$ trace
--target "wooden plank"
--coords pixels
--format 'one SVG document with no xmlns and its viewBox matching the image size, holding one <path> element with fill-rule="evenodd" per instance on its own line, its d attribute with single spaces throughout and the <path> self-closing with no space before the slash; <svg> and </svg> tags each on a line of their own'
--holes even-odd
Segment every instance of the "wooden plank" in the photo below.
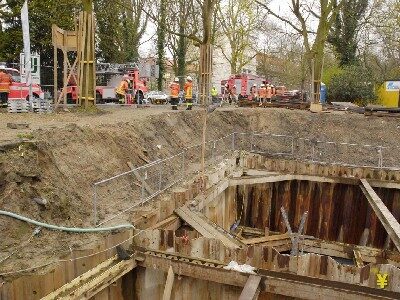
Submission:
<svg viewBox="0 0 400 300">
<path fill-rule="evenodd" d="M 149 228 L 150 229 L 152 230 L 157 229 L 163 229 L 163 228 L 171 223 L 175 222 L 175 221 L 180 218 L 177 215 L 173 214 L 173 215 L 166 219 L 156 224 Z"/>
<path fill-rule="evenodd" d="M 219 239 L 225 246 L 229 248 L 238 249 L 244 245 L 241 242 L 232 236 L 230 236 L 220 227 L 217 224 L 213 223 L 205 217 L 204 218 L 200 217 L 201 214 L 190 211 L 190 209 L 184 206 L 175 210 L 175 213 L 186 222 L 202 235 L 205 237 L 210 238 Z"/>
<path fill-rule="evenodd" d="M 311 175 L 291 174 L 286 174 L 272 173 L 272 171 L 269 175 L 265 175 L 253 176 L 255 175 L 234 177 L 230 178 L 229 182 L 229 186 L 245 185 L 256 184 L 261 184 L 265 183 L 287 181 L 291 180 L 306 181 L 320 182 L 333 183 L 338 183 L 342 184 L 355 185 L 359 184 L 358 179 L 353 178 L 333 177 L 315 176 Z M 369 180 L 371 186 L 376 187 L 386 188 L 393 189 L 400 189 L 400 184 L 395 182 L 376 180 Z M 260 171 L 259 174 L 263 174 Z"/>
<path fill-rule="evenodd" d="M 357 267 L 363 267 L 364 265 L 364 263 L 362 259 L 360 251 L 356 250 L 353 250 L 353 252 L 355 263 Z"/>
<path fill-rule="evenodd" d="M 319 300 L 320 299 L 330 299 L 334 300 L 339 299 L 345 300 L 362 299 L 374 300 L 379 299 L 398 299 L 399 293 L 389 291 L 345 282 L 336 282 L 325 279 L 312 278 L 300 275 L 273 271 L 260 270 L 258 275 L 262 277 L 261 292 L 264 292 L 298 298 Z M 147 268 L 154 268 L 155 265 L 158 270 L 167 272 L 171 266 L 176 274 L 178 271 L 180 275 L 227 285 L 242 287 L 246 285 L 248 278 L 247 274 L 231 271 L 216 267 L 216 268 L 201 264 L 201 259 L 196 260 L 197 264 L 189 261 L 182 264 L 181 256 L 174 254 L 176 259 L 171 260 L 164 256 L 159 256 L 149 253 L 143 253 L 146 259 L 142 262 L 138 262 L 138 265 Z"/>
<path fill-rule="evenodd" d="M 89 299 L 108 286 L 136 267 L 136 262 L 134 259 L 119 261 L 117 257 L 115 256 L 76 278 L 50 294 L 42 298 L 42 300 L 59 299 Z"/>
<path fill-rule="evenodd" d="M 116 281 L 129 272 L 133 270 L 136 266 L 136 261 L 132 259 L 126 260 L 120 262 L 103 273 L 77 290 L 72 294 L 68 295 L 70 296 L 65 299 L 77 299 L 75 298 L 84 299 L 90 299 L 105 288 L 111 284 Z"/>
<path fill-rule="evenodd" d="M 366 179 L 361 179 L 361 188 L 365 196 L 367 197 L 368 201 L 375 212 L 375 213 L 391 238 L 397 249 L 400 250 L 400 225 L 392 214 L 373 189 Z"/>
<path fill-rule="evenodd" d="M 242 240 L 243 243 L 247 245 L 255 244 L 266 243 L 272 241 L 276 241 L 290 239 L 290 237 L 288 233 L 284 233 L 286 234 L 282 234 L 269 236 L 257 238 L 249 239 Z"/>
<path fill-rule="evenodd" d="M 105 261 L 94 268 L 74 279 L 68 283 L 64 285 L 55 291 L 51 293 L 45 297 L 42 298 L 42 300 L 46 300 L 55 299 L 59 297 L 63 294 L 67 293 L 76 286 L 80 284 L 82 282 L 86 281 L 93 276 L 103 269 L 111 266 L 117 260 L 117 256 L 115 256 Z"/>
<path fill-rule="evenodd" d="M 163 300 L 169 300 L 171 299 L 171 295 L 174 279 L 175 276 L 173 271 L 172 266 L 170 266 L 168 272 L 168 273 L 164 290 L 163 296 Z"/>
<path fill-rule="evenodd" d="M 153 189 L 148 185 L 146 181 L 142 179 L 139 173 L 130 161 L 128 161 L 127 164 L 129 167 L 133 172 L 138 181 L 142 183 L 143 184 L 145 189 L 148 193 L 149 195 L 153 195 L 154 193 Z"/>
<path fill-rule="evenodd" d="M 245 285 L 239 298 L 239 300 L 254 300 L 258 290 L 259 290 L 259 286 L 261 281 L 261 277 L 259 276 L 254 275 L 250 275 Z"/>
</svg>

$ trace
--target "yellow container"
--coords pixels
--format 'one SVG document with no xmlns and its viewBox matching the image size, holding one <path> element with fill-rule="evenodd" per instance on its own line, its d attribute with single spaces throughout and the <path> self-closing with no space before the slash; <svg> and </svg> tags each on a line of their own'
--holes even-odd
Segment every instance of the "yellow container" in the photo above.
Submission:
<svg viewBox="0 0 400 300">
<path fill-rule="evenodd" d="M 399 104 L 399 92 L 398 85 L 400 85 L 400 81 L 398 80 L 396 81 L 385 81 L 382 85 L 378 87 L 377 92 L 378 97 L 379 101 L 380 104 L 386 107 L 400 107 Z"/>
</svg>

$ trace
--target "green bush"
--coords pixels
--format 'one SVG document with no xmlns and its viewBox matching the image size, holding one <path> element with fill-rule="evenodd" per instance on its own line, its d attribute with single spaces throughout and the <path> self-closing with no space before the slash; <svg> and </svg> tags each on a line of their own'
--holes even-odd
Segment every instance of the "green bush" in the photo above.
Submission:
<svg viewBox="0 0 400 300">
<path fill-rule="evenodd" d="M 328 101 L 333 102 L 352 102 L 361 105 L 365 105 L 376 102 L 377 98 L 374 88 L 375 84 L 374 78 L 368 70 L 359 66 L 347 66 L 342 69 L 342 72 L 339 72 L 332 77 L 330 82 L 327 86 L 328 96 Z"/>
</svg>

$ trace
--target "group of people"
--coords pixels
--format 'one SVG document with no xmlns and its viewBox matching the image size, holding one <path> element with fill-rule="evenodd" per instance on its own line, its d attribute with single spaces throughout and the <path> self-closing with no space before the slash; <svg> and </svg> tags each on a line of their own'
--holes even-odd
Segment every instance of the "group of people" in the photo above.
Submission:
<svg viewBox="0 0 400 300">
<path fill-rule="evenodd" d="M 186 81 L 184 85 L 184 94 L 186 106 L 187 106 L 186 110 L 192 110 L 193 104 L 193 80 L 191 76 L 187 76 Z M 179 98 L 180 88 L 179 79 L 177 76 L 172 83 L 170 85 L 170 97 L 171 97 L 170 101 L 172 108 L 172 110 L 178 110 Z"/>
<path fill-rule="evenodd" d="M 10 91 L 10 87 L 12 83 L 12 78 L 10 74 L 9 74 L 5 71 L 5 67 L 2 65 L 0 65 L 0 107 L 3 106 L 7 106 L 8 98 Z"/>
<path fill-rule="evenodd" d="M 257 86 L 255 83 L 250 90 L 250 95 L 249 100 L 259 102 L 260 107 L 263 103 L 271 103 L 272 96 L 273 97 L 276 93 L 276 91 L 274 86 L 270 84 L 261 84 L 259 88 L 257 90 Z"/>
</svg>

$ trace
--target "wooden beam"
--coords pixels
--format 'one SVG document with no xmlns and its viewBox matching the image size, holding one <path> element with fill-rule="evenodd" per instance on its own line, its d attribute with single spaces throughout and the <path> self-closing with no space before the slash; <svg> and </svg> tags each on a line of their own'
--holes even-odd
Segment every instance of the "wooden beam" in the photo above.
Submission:
<svg viewBox="0 0 400 300">
<path fill-rule="evenodd" d="M 362 257 L 360 251 L 356 250 L 353 250 L 353 253 L 356 266 L 361 268 L 362 267 L 364 266 L 364 261 L 363 263 Z"/>
<path fill-rule="evenodd" d="M 250 275 L 245 285 L 239 298 L 239 300 L 251 300 L 256 299 L 257 292 L 259 292 L 259 286 L 261 281 L 261 277 L 259 276 L 254 275 Z"/>
<path fill-rule="evenodd" d="M 247 245 L 258 244 L 262 243 L 266 243 L 272 241 L 289 240 L 290 238 L 289 234 L 287 233 L 283 234 L 269 236 L 266 236 L 257 238 L 242 240 L 243 243 Z"/>
<path fill-rule="evenodd" d="M 173 214 L 173 215 L 166 219 L 156 224 L 149 228 L 151 230 L 159 229 L 163 229 L 165 226 L 169 225 L 174 222 L 180 219 L 179 218 L 177 215 Z"/>
<path fill-rule="evenodd" d="M 380 299 L 398 299 L 399 293 L 392 292 L 382 289 L 373 288 L 350 283 L 336 282 L 324 279 L 311 278 L 306 276 L 281 272 L 262 270 L 258 270 L 258 276 L 262 277 L 261 292 L 276 294 L 297 298 L 310 299 L 328 299 L 335 300 L 340 299 L 344 300 L 363 299 L 373 300 Z M 169 268 L 172 267 L 175 273 L 179 273 L 180 275 L 207 281 L 233 286 L 244 287 L 248 279 L 248 275 L 243 273 L 227 270 L 217 265 L 213 267 L 208 264 L 202 264 L 202 260 L 195 258 L 191 261 L 173 253 L 174 259 L 170 259 L 165 255 L 158 255 L 151 251 L 142 254 L 146 257 L 143 262 L 137 262 L 140 266 L 154 269 L 154 265 L 160 271 L 168 272 Z"/>
<path fill-rule="evenodd" d="M 171 299 L 171 295 L 174 279 L 174 273 L 172 267 L 173 266 L 170 266 L 168 272 L 168 273 L 164 290 L 163 296 L 163 300 L 169 300 Z"/>
<path fill-rule="evenodd" d="M 139 173 L 130 161 L 128 161 L 127 164 L 129 167 L 133 172 L 133 173 L 139 182 L 142 184 L 149 195 L 153 195 L 154 193 L 153 189 L 149 186 L 145 180 L 141 177 Z"/>
<path fill-rule="evenodd" d="M 361 179 L 361 188 L 365 196 L 367 197 L 368 201 L 378 217 L 384 227 L 391 238 L 397 249 L 400 251 L 400 225 L 380 198 L 375 192 L 371 186 L 366 179 Z"/>
<path fill-rule="evenodd" d="M 232 177 L 229 181 L 229 186 L 247 185 L 286 181 L 294 180 L 303 181 L 323 182 L 330 183 L 337 183 L 351 185 L 358 185 L 359 183 L 358 179 L 353 178 L 333 177 L 314 176 L 310 175 L 290 174 L 283 174 L 273 173 L 267 172 L 271 174 L 265 175 L 260 175 L 256 176 L 252 175 L 248 176 Z M 395 182 L 375 180 L 370 180 L 370 186 L 377 187 L 393 189 L 400 189 L 400 184 Z M 249 173 L 252 174 L 258 174 L 256 173 Z M 263 174 L 260 171 L 259 174 Z"/>
<path fill-rule="evenodd" d="M 200 214 L 201 213 L 191 211 L 188 207 L 184 206 L 175 210 L 175 213 L 198 232 L 205 237 L 210 238 L 219 239 L 227 248 L 239 249 L 244 245 L 240 241 L 232 236 L 223 229 L 216 224 L 211 222 L 210 220 Z"/>
<path fill-rule="evenodd" d="M 136 267 L 136 262 L 134 259 L 119 261 L 115 255 L 114 257 L 104 262 L 68 283 L 41 299 L 43 300 L 58 299 L 89 299 L 91 298 L 108 286 Z"/>
</svg>

